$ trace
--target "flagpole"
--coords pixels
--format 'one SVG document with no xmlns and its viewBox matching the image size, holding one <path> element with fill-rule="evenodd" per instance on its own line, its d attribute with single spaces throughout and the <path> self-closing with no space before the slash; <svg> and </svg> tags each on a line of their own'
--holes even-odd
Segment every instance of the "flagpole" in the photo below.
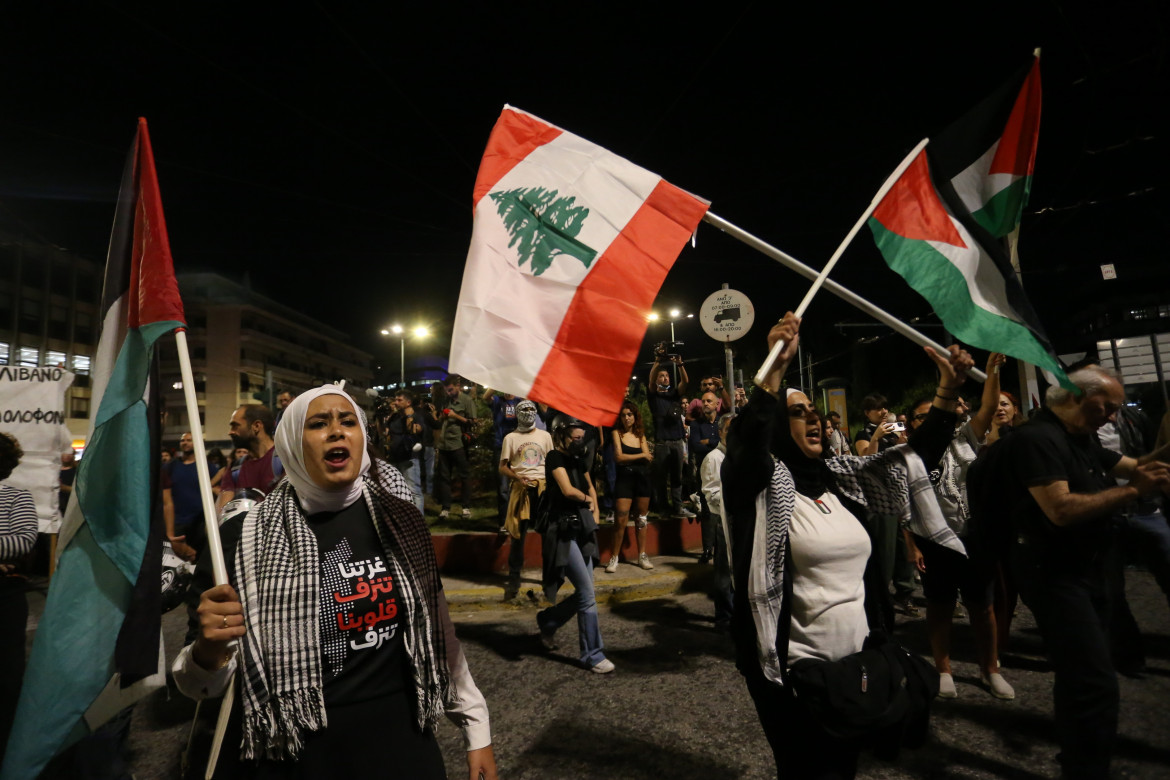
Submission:
<svg viewBox="0 0 1170 780">
<path fill-rule="evenodd" d="M 831 279 L 825 279 L 822 285 L 825 289 L 917 344 L 930 347 L 941 354 L 947 351 L 945 347 L 909 326 L 867 300 L 859 296 Z M 702 219 L 727 234 L 807 278 L 814 279 L 819 275 L 817 271 L 759 238 L 708 211 Z M 979 382 L 986 381 L 986 373 L 972 368 L 967 375 Z"/>
<path fill-rule="evenodd" d="M 180 366 L 184 397 L 196 456 L 195 461 L 203 506 L 208 551 L 211 556 L 215 584 L 219 585 L 228 583 L 225 561 L 222 548 L 206 456 L 206 451 L 200 418 L 185 330 L 179 328 L 175 333 Z"/>
<path fill-rule="evenodd" d="M 804 298 L 795 311 L 797 318 L 802 317 L 812 300 L 822 287 L 832 269 L 880 202 L 926 145 L 929 139 L 923 139 L 901 162 L 879 189 L 861 216 L 856 222 L 814 281 Z M 771 373 L 780 354 L 785 346 L 785 342 L 781 340 L 776 342 L 763 364 L 753 379 L 758 386 L 763 386 L 767 375 Z"/>
<path fill-rule="evenodd" d="M 215 585 L 228 584 L 226 567 L 211 487 L 205 447 L 185 330 L 179 329 L 175 333 L 185 401 L 196 456 L 195 460 L 203 505 L 208 552 L 211 556 Z M 205 776 L 209 780 L 213 775 L 225 734 L 235 693 L 234 673 L 222 699 Z"/>
</svg>

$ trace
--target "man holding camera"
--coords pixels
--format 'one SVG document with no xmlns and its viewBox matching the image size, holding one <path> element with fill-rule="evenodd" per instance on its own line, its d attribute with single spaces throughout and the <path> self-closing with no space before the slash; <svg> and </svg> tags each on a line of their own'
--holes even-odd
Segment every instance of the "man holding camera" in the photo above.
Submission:
<svg viewBox="0 0 1170 780">
<path fill-rule="evenodd" d="M 655 360 L 648 379 L 648 402 L 654 423 L 654 466 L 656 490 L 660 495 L 665 495 L 665 481 L 669 477 L 671 516 L 694 520 L 695 515 L 683 506 L 682 478 L 686 460 L 685 443 L 685 433 L 681 404 L 681 395 L 686 389 L 688 378 L 681 356 L 676 353 L 668 356 L 678 374 L 678 387 L 672 384 L 671 372 L 661 366 L 662 358 L 667 357 L 665 344 L 658 344 L 655 349 Z"/>
</svg>

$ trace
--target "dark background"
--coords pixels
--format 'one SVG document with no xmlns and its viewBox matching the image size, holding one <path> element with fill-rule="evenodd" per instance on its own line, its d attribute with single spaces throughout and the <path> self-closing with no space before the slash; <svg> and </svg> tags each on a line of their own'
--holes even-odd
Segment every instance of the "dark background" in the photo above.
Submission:
<svg viewBox="0 0 1170 780">
<path fill-rule="evenodd" d="M 1033 192 L 1020 236 L 1024 284 L 1059 351 L 1083 351 L 1093 343 L 1076 318 L 1097 301 L 1165 294 L 1165 176 L 1166 14 L 1160 2 L 1089 3 L 1027 2 L 853 4 L 721 3 L 684 8 L 679 4 L 499 4 L 133 3 L 4 3 L 0 8 L 0 209 L 25 230 L 99 260 L 104 257 L 121 169 L 140 114 L 150 125 L 177 271 L 216 270 L 352 334 L 356 344 L 391 362 L 398 348 L 377 334 L 391 322 L 424 322 L 448 338 L 471 228 L 471 193 L 480 154 L 503 103 L 509 103 L 617 152 L 712 202 L 712 211 L 819 269 L 888 174 L 917 141 L 955 120 L 1042 47 L 1043 121 Z M 751 295 L 758 327 L 739 345 L 744 369 L 754 370 L 766 325 L 800 301 L 807 281 L 704 224 L 668 278 L 658 302 L 691 311 L 724 281 Z M 870 320 L 825 294 L 810 308 L 803 337 L 819 378 L 833 374 L 892 390 L 926 365 L 902 339 L 880 328 L 837 328 Z M 832 277 L 904 319 L 931 316 L 929 306 L 884 265 L 867 231 L 862 231 Z M 692 321 L 677 326 L 689 357 L 718 359 L 720 350 Z M 1115 262 L 1119 279 L 1103 282 L 1098 265 Z M 666 325 L 654 325 L 647 342 L 668 337 Z"/>
</svg>

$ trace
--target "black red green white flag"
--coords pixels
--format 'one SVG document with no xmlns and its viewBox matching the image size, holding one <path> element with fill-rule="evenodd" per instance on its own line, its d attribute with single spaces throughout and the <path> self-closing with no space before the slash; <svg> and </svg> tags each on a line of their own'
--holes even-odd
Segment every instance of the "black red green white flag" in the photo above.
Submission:
<svg viewBox="0 0 1170 780">
<path fill-rule="evenodd" d="M 158 671 L 161 653 L 159 632 L 162 535 L 152 518 L 158 497 L 158 414 L 150 410 L 148 383 L 156 339 L 186 325 L 174 273 L 146 120 L 139 119 L 137 134 L 125 167 L 111 236 L 102 301 L 103 326 L 93 367 L 91 429 L 61 533 L 59 560 L 36 635 L 0 777 L 4 780 L 32 780 L 58 751 L 87 734 L 115 712 L 166 681 Z"/>
</svg>

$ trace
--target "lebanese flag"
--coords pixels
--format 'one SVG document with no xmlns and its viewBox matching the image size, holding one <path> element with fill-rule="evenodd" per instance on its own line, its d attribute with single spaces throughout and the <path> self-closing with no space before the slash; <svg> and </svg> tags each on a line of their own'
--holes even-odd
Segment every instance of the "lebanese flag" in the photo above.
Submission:
<svg viewBox="0 0 1170 780">
<path fill-rule="evenodd" d="M 933 182 L 926 150 L 919 154 L 878 205 L 868 223 L 887 263 L 930 303 L 948 330 L 963 342 L 987 350 L 1001 352 L 1049 370 L 1066 387 L 1073 389 L 1014 275 L 1007 273 L 973 234 L 944 204 Z"/>
<path fill-rule="evenodd" d="M 1038 50 L 1031 62 L 954 124 L 932 139 L 927 153 L 944 200 L 957 209 L 959 202 L 979 225 L 996 238 L 1006 238 L 1017 228 L 1029 196 L 1035 162 L 1041 113 L 1041 85 Z"/>
<path fill-rule="evenodd" d="M 492 388 L 539 401 L 597 426 L 614 423 L 647 325 L 647 314 L 670 268 L 710 205 L 609 151 L 517 109 L 506 105 L 489 138 L 474 188 L 474 226 L 454 326 L 449 370 Z"/>
</svg>

